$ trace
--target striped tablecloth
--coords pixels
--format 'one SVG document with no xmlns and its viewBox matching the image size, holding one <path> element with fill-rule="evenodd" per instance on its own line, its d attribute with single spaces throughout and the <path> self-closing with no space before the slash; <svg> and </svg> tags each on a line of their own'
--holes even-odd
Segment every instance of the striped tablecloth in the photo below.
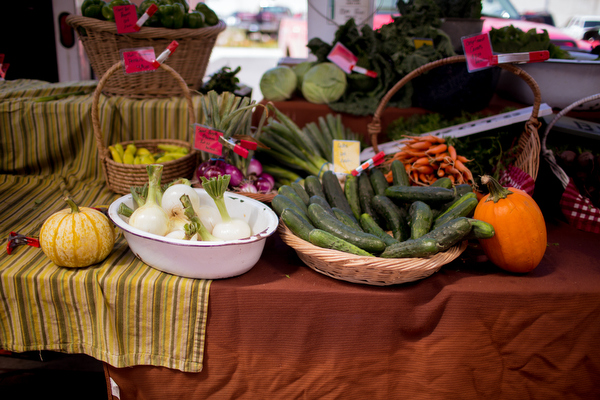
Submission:
<svg viewBox="0 0 600 400">
<path fill-rule="evenodd" d="M 140 365 L 155 365 L 191 372 L 202 371 L 205 333 L 210 281 L 177 277 L 151 268 L 134 257 L 122 235 L 118 236 L 114 249 L 104 262 L 87 268 L 73 269 L 58 267 L 47 259 L 39 247 L 19 246 L 9 255 L 6 250 L 7 238 L 12 231 L 36 238 L 43 222 L 53 213 L 68 206 L 63 199 L 68 194 L 79 206 L 106 206 L 119 197 L 105 186 L 93 136 L 91 118 L 92 93 L 97 83 L 93 81 L 70 84 L 50 84 L 36 80 L 0 81 L 0 236 L 3 246 L 0 252 L 0 348 L 12 351 L 51 350 L 72 353 L 84 353 L 117 367 Z M 134 100 L 101 96 L 100 113 L 107 145 L 119 141 L 161 137 L 187 139 L 189 122 L 184 98 Z M 91 93 L 47 102 L 34 102 L 35 97 L 80 91 Z M 199 96 L 193 104 L 199 110 Z"/>
</svg>

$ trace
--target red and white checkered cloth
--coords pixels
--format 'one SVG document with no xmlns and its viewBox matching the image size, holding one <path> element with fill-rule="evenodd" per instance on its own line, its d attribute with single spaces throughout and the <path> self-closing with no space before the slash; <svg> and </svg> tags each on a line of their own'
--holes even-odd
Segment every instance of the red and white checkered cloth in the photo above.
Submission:
<svg viewBox="0 0 600 400">
<path fill-rule="evenodd" d="M 507 169 L 503 170 L 500 174 L 499 178 L 499 182 L 502 186 L 507 187 L 511 187 L 522 190 L 531 196 L 533 196 L 535 186 L 535 182 L 531 176 L 517 167 L 510 165 Z"/>
<path fill-rule="evenodd" d="M 600 233 L 600 209 L 595 207 L 589 199 L 580 194 L 572 178 L 571 178 L 566 188 L 560 201 L 561 210 L 571 225 L 580 230 L 596 233 Z"/>
</svg>

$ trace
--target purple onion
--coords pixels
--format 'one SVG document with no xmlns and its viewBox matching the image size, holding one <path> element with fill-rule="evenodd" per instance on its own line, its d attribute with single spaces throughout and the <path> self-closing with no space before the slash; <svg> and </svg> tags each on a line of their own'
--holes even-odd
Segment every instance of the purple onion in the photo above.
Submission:
<svg viewBox="0 0 600 400">
<path fill-rule="evenodd" d="M 264 172 L 259 176 L 269 181 L 270 182 L 272 187 L 275 186 L 275 180 L 273 176 L 265 172 Z"/>
<path fill-rule="evenodd" d="M 208 160 L 203 162 L 197 167 L 196 172 L 196 178 L 200 181 L 201 181 L 200 177 L 204 176 L 206 169 L 214 165 L 214 160 Z"/>
<path fill-rule="evenodd" d="M 224 174 L 229 174 L 231 177 L 229 186 L 233 187 L 238 187 L 242 182 L 244 178 L 243 173 L 237 167 L 230 164 L 224 163 L 224 167 L 222 169 Z"/>
<path fill-rule="evenodd" d="M 263 170 L 262 165 L 259 161 L 253 158 L 254 159 L 251 159 L 247 170 L 247 174 L 248 176 L 252 176 L 253 175 L 257 177 L 261 175 Z"/>
<path fill-rule="evenodd" d="M 204 172 L 203 176 L 207 179 L 209 180 L 213 178 L 218 177 L 223 175 L 223 170 L 217 166 L 213 165 L 204 170 Z"/>
<path fill-rule="evenodd" d="M 250 181 L 243 181 L 237 188 L 237 190 L 241 192 L 252 193 L 257 193 L 258 191 L 255 185 Z"/>
<path fill-rule="evenodd" d="M 270 180 L 262 176 L 264 175 L 264 174 L 260 176 L 254 181 L 254 186 L 255 184 L 256 188 L 259 193 L 268 193 L 273 189 L 274 185 Z"/>
</svg>

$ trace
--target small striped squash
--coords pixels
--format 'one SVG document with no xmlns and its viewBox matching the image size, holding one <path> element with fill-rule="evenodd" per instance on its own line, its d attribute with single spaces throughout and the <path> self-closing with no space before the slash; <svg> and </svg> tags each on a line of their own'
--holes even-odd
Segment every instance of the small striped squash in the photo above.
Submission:
<svg viewBox="0 0 600 400">
<path fill-rule="evenodd" d="M 71 198 L 64 199 L 70 207 L 57 212 L 49 217 L 42 226 L 39 237 L 40 246 L 45 255 L 58 266 L 76 268 L 86 267 L 103 261 L 113 249 L 115 240 L 115 231 L 112 223 L 106 215 L 96 209 L 85 207 L 78 207 Z"/>
</svg>

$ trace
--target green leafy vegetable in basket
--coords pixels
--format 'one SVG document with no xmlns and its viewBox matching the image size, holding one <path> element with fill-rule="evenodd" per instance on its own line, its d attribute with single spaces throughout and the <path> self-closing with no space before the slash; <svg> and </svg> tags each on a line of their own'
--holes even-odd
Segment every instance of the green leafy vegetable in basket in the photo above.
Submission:
<svg viewBox="0 0 600 400">
<path fill-rule="evenodd" d="M 231 92 L 233 93 L 240 88 L 238 84 L 240 82 L 236 75 L 241 71 L 241 67 L 239 66 L 234 70 L 227 66 L 224 66 L 210 76 L 209 80 L 205 82 L 198 92 L 205 94 L 212 90 L 219 94 L 226 92 Z"/>
<path fill-rule="evenodd" d="M 492 28 L 489 34 L 492 47 L 496 52 L 505 53 L 528 52 L 533 51 L 548 50 L 550 58 L 559 59 L 572 59 L 573 57 L 566 51 L 551 43 L 548 32 L 545 30 L 541 33 L 537 33 L 535 28 L 525 32 L 518 28 L 511 25 L 498 29 Z"/>
</svg>

